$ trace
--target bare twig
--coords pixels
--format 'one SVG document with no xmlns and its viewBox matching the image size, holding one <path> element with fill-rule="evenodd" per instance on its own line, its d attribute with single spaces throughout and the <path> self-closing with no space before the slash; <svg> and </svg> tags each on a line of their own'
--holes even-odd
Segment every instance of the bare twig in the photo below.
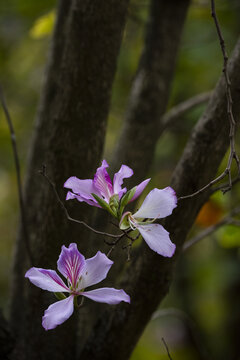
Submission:
<svg viewBox="0 0 240 360">
<path fill-rule="evenodd" d="M 129 235 L 128 235 L 132 230 L 130 229 L 128 230 L 122 230 L 123 233 L 117 239 L 111 243 L 106 241 L 105 239 L 105 242 L 106 244 L 111 246 L 110 250 L 108 251 L 107 256 L 110 256 L 115 247 L 124 236 L 131 240 L 130 246 L 140 235 L 140 234 L 135 238 L 133 238 Z M 125 248 L 129 247 L 129 243 L 128 245 L 123 247 L 123 249 L 127 249 Z M 128 254 L 128 259 L 126 260 L 129 260 L 129 251 Z"/>
<path fill-rule="evenodd" d="M 216 224 L 211 226 L 206 229 L 205 229 L 198 234 L 194 237 L 188 241 L 183 245 L 183 251 L 184 251 L 188 250 L 191 246 L 195 244 L 204 238 L 208 236 L 213 233 L 221 227 L 225 225 L 232 224 L 238 226 L 240 225 L 240 221 L 237 220 L 233 218 L 235 216 L 239 214 L 240 212 L 240 207 L 237 207 L 231 211 L 228 216 L 227 216 L 220 221 Z"/>
<path fill-rule="evenodd" d="M 127 245 L 126 245 L 121 248 L 127 250 L 127 261 L 130 261 L 131 259 L 131 253 L 133 242 L 139 238 L 141 234 L 139 232 L 136 237 L 132 237 L 127 234 L 128 232 L 129 231 L 125 231 L 126 233 L 126 237 L 131 240 L 130 241 Z M 131 231 L 130 229 L 129 232 Z"/>
<path fill-rule="evenodd" d="M 122 247 L 122 249 L 127 251 L 127 261 L 130 261 L 131 260 L 131 256 L 132 242 L 131 242 L 126 245 Z"/>
<path fill-rule="evenodd" d="M 168 356 L 170 360 L 172 360 L 172 358 L 169 351 L 167 344 L 164 338 L 162 336 L 162 341 L 166 349 L 167 353 Z"/>
<path fill-rule="evenodd" d="M 238 170 L 238 174 L 240 174 L 240 162 L 236 152 L 235 146 L 234 135 L 235 135 L 236 123 L 233 114 L 232 104 L 233 104 L 231 92 L 231 84 L 228 72 L 228 57 L 226 51 L 225 44 L 217 17 L 215 9 L 215 4 L 214 0 L 211 0 L 212 16 L 214 20 L 216 27 L 218 35 L 223 56 L 223 71 L 225 79 L 226 87 L 227 107 L 227 111 L 229 120 L 230 128 L 230 132 L 229 136 L 230 140 L 230 153 L 227 166 L 229 178 L 229 187 L 231 188 L 232 185 L 231 174 L 230 172 L 232 161 L 235 160 Z"/>
<path fill-rule="evenodd" d="M 115 249 L 116 246 L 119 242 L 125 235 L 124 233 L 119 236 L 118 237 L 116 240 L 111 243 L 109 243 L 105 241 L 106 244 L 111 246 L 111 247 L 108 252 L 107 255 L 107 257 L 109 257 L 114 249 Z"/>
<path fill-rule="evenodd" d="M 228 191 L 228 187 L 229 185 L 230 184 L 227 183 L 223 184 L 213 188 L 210 192 L 210 196 L 216 192 L 220 190 L 224 194 Z M 232 186 L 239 182 L 240 180 L 240 175 L 239 175 L 234 179 L 232 181 Z"/>
<path fill-rule="evenodd" d="M 206 185 L 200 189 L 193 193 L 188 195 L 179 197 L 178 200 L 179 201 L 195 197 L 195 196 L 200 194 L 207 190 L 208 189 L 215 184 L 222 180 L 228 173 L 229 175 L 229 170 L 230 169 L 226 168 L 223 173 L 218 176 L 218 177 L 211 181 Z M 228 186 L 226 189 L 225 187 L 225 192 L 229 191 L 230 190 Z M 231 185 L 232 187 L 232 184 Z"/>
<path fill-rule="evenodd" d="M 222 70 L 224 75 L 226 87 L 227 109 L 227 113 L 229 121 L 230 127 L 229 137 L 230 141 L 230 153 L 228 159 L 227 165 L 225 169 L 219 176 L 203 187 L 197 191 L 192 194 L 180 197 L 178 200 L 181 200 L 191 198 L 203 192 L 208 189 L 213 185 L 217 183 L 227 176 L 228 176 L 228 185 L 225 187 L 224 192 L 231 190 L 232 186 L 231 169 L 233 160 L 235 160 L 237 167 L 238 172 L 238 176 L 240 176 L 240 163 L 235 147 L 235 143 L 234 136 L 235 138 L 236 123 L 233 114 L 233 110 L 232 106 L 233 104 L 231 92 L 231 83 L 228 72 L 228 56 L 226 51 L 225 44 L 224 40 L 217 17 L 215 8 L 215 4 L 214 0 L 211 0 L 211 14 L 214 20 L 220 44 L 223 57 L 223 68 Z"/>
<path fill-rule="evenodd" d="M 161 120 L 161 123 L 164 128 L 168 128 L 173 125 L 173 123 L 177 120 L 184 114 L 192 109 L 197 106 L 207 102 L 210 98 L 212 93 L 213 92 L 209 91 L 192 97 L 181 103 L 175 106 L 171 109 L 164 115 L 163 116 Z"/>
<path fill-rule="evenodd" d="M 122 234 L 116 235 L 105 232 L 102 232 L 95 229 L 90 226 L 83 221 L 72 218 L 69 214 L 68 211 L 60 198 L 55 185 L 51 180 L 46 173 L 46 167 L 44 164 L 39 172 L 43 177 L 45 177 L 48 182 L 51 186 L 60 205 L 64 212 L 67 219 L 73 222 L 83 225 L 90 230 L 99 235 L 107 236 L 110 237 L 118 239 L 119 237 L 123 237 L 125 235 L 124 233 Z"/>
<path fill-rule="evenodd" d="M 127 230 L 122 230 L 122 233 L 117 235 L 112 234 L 105 232 L 99 231 L 93 228 L 83 221 L 73 218 L 69 215 L 68 211 L 64 204 L 60 198 L 55 185 L 52 181 L 48 176 L 46 172 L 46 166 L 42 164 L 42 169 L 38 172 L 44 177 L 45 177 L 48 182 L 51 186 L 54 192 L 58 202 L 63 210 L 67 219 L 73 222 L 83 225 L 90 230 L 99 235 L 110 237 L 116 239 L 112 242 L 109 242 L 105 240 L 104 239 L 105 244 L 111 246 L 110 250 L 108 251 L 107 256 L 109 257 L 112 252 L 121 239 L 126 236 L 128 238 L 129 238 L 133 243 L 139 235 L 135 238 L 133 238 L 127 234 L 132 231 L 131 229 Z M 118 226 L 114 223 L 111 223 L 115 226 Z"/>
<path fill-rule="evenodd" d="M 13 125 L 11 118 L 5 99 L 3 91 L 1 85 L 0 86 L 0 101 L 6 118 L 10 133 L 11 137 L 11 143 L 13 151 L 16 173 L 18 193 L 20 212 L 21 222 L 24 235 L 24 239 L 26 250 L 31 264 L 32 266 L 34 262 L 33 259 L 33 255 L 30 248 L 29 235 L 27 227 L 27 224 L 24 204 L 22 188 L 21 175 L 20 165 L 17 147 L 16 141 L 16 137 Z"/>
</svg>

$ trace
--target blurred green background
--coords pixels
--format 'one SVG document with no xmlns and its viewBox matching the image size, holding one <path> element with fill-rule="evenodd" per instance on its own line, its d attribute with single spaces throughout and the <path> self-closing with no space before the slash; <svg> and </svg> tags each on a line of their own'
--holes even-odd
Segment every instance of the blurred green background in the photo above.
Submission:
<svg viewBox="0 0 240 360">
<path fill-rule="evenodd" d="M 177 265 L 175 279 L 169 295 L 153 317 L 132 356 L 132 360 L 148 359 L 153 360 L 169 358 L 162 340 L 164 337 L 173 359 L 240 359 L 240 352 L 238 344 L 240 331 L 240 275 L 239 258 L 240 230 L 237 226 L 229 225 L 222 228 L 185 252 Z M 44 77 L 44 72 L 55 15 L 56 0 L 33 1 L 29 0 L 9 0 L 0 2 L 0 77 L 15 128 L 23 176 L 40 93 Z M 197 94 L 213 89 L 221 73 L 222 65 L 222 57 L 214 24 L 211 17 L 209 0 L 194 0 L 190 8 L 185 26 L 169 103 L 169 108 Z M 118 65 L 118 70 L 115 81 L 105 149 L 105 157 L 110 160 L 113 147 L 116 142 L 124 118 L 128 97 L 143 45 L 144 29 L 147 20 L 149 0 L 133 0 L 129 9 L 129 16 Z M 8 128 L 2 110 L 0 109 L 0 235 L 0 305 L 7 314 L 7 307 L 12 258 L 18 223 L 19 212 L 16 185 L 16 177 Z M 151 170 L 152 182 L 151 186 L 163 187 L 169 185 L 171 174 L 182 152 L 192 128 L 204 110 L 205 105 L 201 105 L 188 112 L 178 120 L 174 127 L 164 133 L 159 141 Z M 239 185 L 236 185 L 231 193 L 224 195 L 218 192 L 202 210 L 189 236 L 190 238 L 207 227 L 213 225 L 239 204 L 240 192 Z M 237 40 L 240 28 L 240 2 L 236 0 L 217 0 L 216 7 L 229 54 Z M 222 171 L 226 165 L 226 157 L 221 166 Z"/>
</svg>

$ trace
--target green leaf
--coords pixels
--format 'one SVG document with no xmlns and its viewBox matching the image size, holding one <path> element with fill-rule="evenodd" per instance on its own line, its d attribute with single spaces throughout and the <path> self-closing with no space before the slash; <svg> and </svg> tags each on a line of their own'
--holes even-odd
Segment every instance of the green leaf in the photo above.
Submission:
<svg viewBox="0 0 240 360">
<path fill-rule="evenodd" d="M 130 202 L 134 195 L 136 191 L 136 185 L 135 187 L 129 190 L 122 198 L 120 204 L 119 214 L 119 218 L 120 218 L 126 205 Z"/>
<path fill-rule="evenodd" d="M 55 292 L 54 294 L 58 300 L 63 300 L 67 297 L 61 292 Z"/>
<path fill-rule="evenodd" d="M 109 204 L 104 200 L 95 194 L 93 193 L 90 195 L 92 195 L 101 207 L 109 212 L 112 216 L 117 217 L 116 211 L 115 213 L 114 210 L 110 208 Z"/>
</svg>

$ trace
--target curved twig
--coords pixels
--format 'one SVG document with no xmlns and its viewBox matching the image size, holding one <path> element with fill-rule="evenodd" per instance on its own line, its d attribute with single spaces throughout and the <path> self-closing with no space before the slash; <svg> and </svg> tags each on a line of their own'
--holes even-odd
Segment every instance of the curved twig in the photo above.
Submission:
<svg viewBox="0 0 240 360">
<path fill-rule="evenodd" d="M 0 83 L 0 101 L 2 105 L 3 110 L 9 129 L 11 137 L 11 143 L 13 151 L 15 167 L 16 171 L 17 185 L 19 202 L 20 212 L 21 221 L 24 235 L 24 240 L 27 252 L 31 264 L 32 266 L 34 262 L 33 259 L 33 255 L 30 248 L 29 234 L 28 232 L 27 225 L 23 195 L 22 189 L 21 174 L 20 165 L 17 147 L 16 141 L 16 137 L 13 125 L 9 111 L 7 106 L 2 88 Z"/>
<path fill-rule="evenodd" d="M 224 194 L 231 189 L 233 184 L 231 176 L 231 168 L 233 160 L 235 160 L 237 166 L 238 172 L 238 176 L 240 176 L 240 161 L 235 148 L 235 142 L 234 138 L 236 129 L 236 124 L 233 113 L 233 107 L 232 109 L 233 102 L 231 92 L 231 82 L 229 77 L 228 68 L 228 56 L 226 50 L 225 43 L 220 27 L 217 17 L 215 8 L 215 4 L 214 0 L 211 0 L 211 14 L 214 20 L 220 44 L 223 57 L 223 67 L 222 71 L 224 75 L 226 89 L 227 107 L 227 111 L 230 127 L 229 137 L 230 141 L 230 153 L 228 159 L 227 165 L 224 171 L 220 175 L 203 187 L 197 191 L 189 195 L 183 196 L 177 200 L 181 200 L 188 199 L 200 194 L 211 187 L 213 185 L 225 178 L 225 176 L 228 176 L 228 185 L 224 189 Z"/>
<path fill-rule="evenodd" d="M 99 231 L 93 228 L 83 221 L 76 219 L 73 218 L 69 215 L 68 211 L 60 198 L 55 185 L 46 173 L 46 166 L 44 165 L 42 165 L 42 169 L 38 172 L 44 177 L 45 177 L 48 182 L 51 186 L 59 203 L 65 214 L 67 219 L 73 222 L 83 225 L 90 230 L 99 235 L 107 236 L 110 237 L 118 239 L 118 238 L 123 236 L 126 233 L 116 235 L 105 232 Z"/>
<path fill-rule="evenodd" d="M 171 360 L 172 360 L 172 358 L 170 354 L 168 346 L 164 338 L 162 336 L 162 341 L 167 352 L 168 358 Z"/>
</svg>

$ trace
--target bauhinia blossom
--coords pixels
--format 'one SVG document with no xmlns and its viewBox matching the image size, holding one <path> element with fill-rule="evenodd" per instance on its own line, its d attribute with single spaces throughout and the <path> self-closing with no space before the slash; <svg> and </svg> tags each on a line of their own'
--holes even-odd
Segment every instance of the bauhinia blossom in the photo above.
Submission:
<svg viewBox="0 0 240 360">
<path fill-rule="evenodd" d="M 152 222 L 156 219 L 164 218 L 170 215 L 175 207 L 177 206 L 177 198 L 174 191 L 170 186 L 163 189 L 153 189 L 146 197 L 138 211 L 133 214 L 129 211 L 124 213 L 120 222 L 120 228 L 124 230 L 129 229 L 135 230 L 137 229 L 150 248 L 162 256 L 169 257 L 173 256 L 176 246 L 170 241 L 169 232 L 164 229 L 164 227 L 159 224 L 153 224 Z"/>
<path fill-rule="evenodd" d="M 74 303 L 78 296 L 83 296 L 100 303 L 117 304 L 122 301 L 130 303 L 130 297 L 122 290 L 111 288 L 101 288 L 85 292 L 85 288 L 96 284 L 105 279 L 113 263 L 107 256 L 99 251 L 95 256 L 86 260 L 84 256 L 79 252 L 75 243 L 71 243 L 68 249 L 63 245 L 57 264 L 58 271 L 67 279 L 67 286 L 56 271 L 33 267 L 26 272 L 25 277 L 29 279 L 32 283 L 42 289 L 56 293 L 60 293 L 62 300 L 56 302 L 49 306 L 42 319 L 42 324 L 45 330 L 53 329 L 64 322 L 72 315 L 74 308 Z M 70 293 L 66 298 L 63 292 Z"/>
<path fill-rule="evenodd" d="M 109 167 L 108 163 L 104 159 L 101 166 L 97 170 L 94 176 L 93 180 L 89 179 L 81 180 L 74 176 L 70 177 L 64 184 L 64 187 L 72 190 L 67 192 L 66 200 L 74 199 L 75 198 L 81 202 L 85 202 L 93 206 L 102 207 L 108 210 L 108 205 L 113 205 L 116 209 L 118 206 L 118 202 L 127 191 L 126 187 L 122 188 L 123 180 L 125 178 L 130 178 L 133 174 L 133 170 L 129 167 L 125 165 L 122 165 L 119 171 L 115 174 L 112 182 L 110 177 L 106 169 Z M 150 179 L 146 179 L 137 186 L 134 189 L 133 195 L 128 202 L 135 200 L 142 192 L 148 183 Z"/>
</svg>

